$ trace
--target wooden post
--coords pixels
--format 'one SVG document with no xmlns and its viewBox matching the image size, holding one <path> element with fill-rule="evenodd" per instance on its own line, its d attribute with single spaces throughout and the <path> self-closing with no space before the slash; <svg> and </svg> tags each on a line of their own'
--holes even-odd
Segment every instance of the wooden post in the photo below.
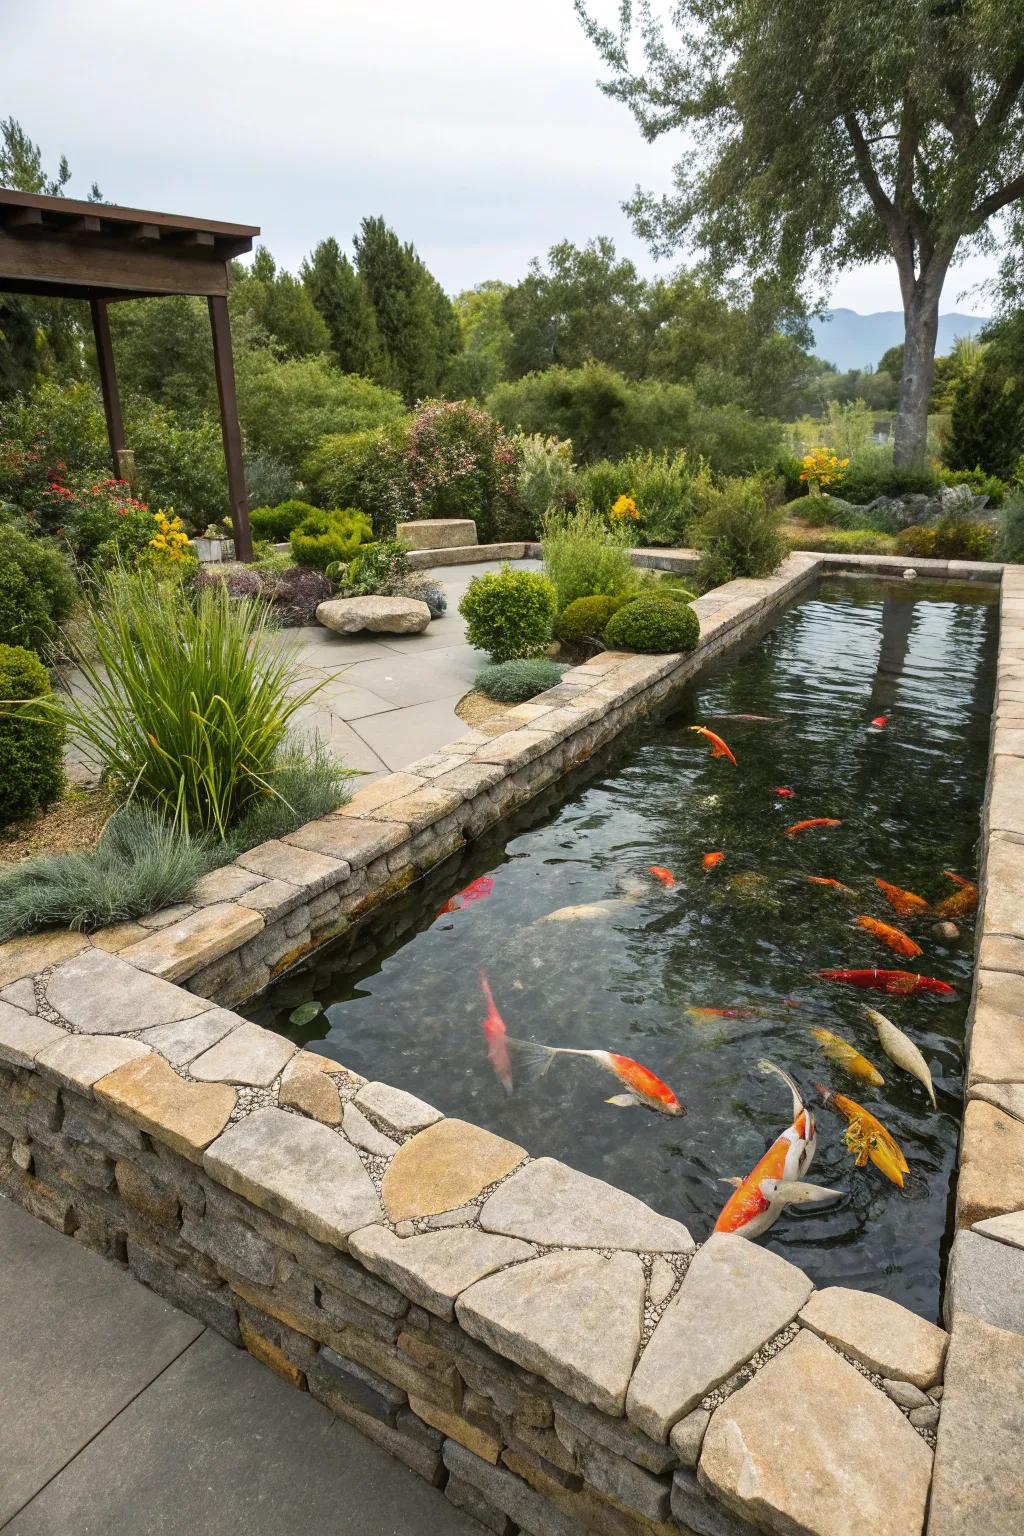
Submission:
<svg viewBox="0 0 1024 1536">
<path fill-rule="evenodd" d="M 211 295 L 208 299 L 220 409 L 223 444 L 227 470 L 230 511 L 236 558 L 243 561 L 252 561 L 252 542 L 248 516 L 242 452 L 227 300 L 223 295 Z"/>
<path fill-rule="evenodd" d="M 126 442 L 118 390 L 106 301 L 93 299 L 90 304 L 100 382 L 114 476 L 120 479 L 119 455 L 125 450 Z"/>
</svg>

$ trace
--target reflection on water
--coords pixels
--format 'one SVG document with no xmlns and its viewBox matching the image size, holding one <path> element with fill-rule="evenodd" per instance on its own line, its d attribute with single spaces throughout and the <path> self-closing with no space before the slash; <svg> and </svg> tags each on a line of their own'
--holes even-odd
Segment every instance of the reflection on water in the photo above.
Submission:
<svg viewBox="0 0 1024 1536">
<path fill-rule="evenodd" d="M 984 592 L 835 581 L 795 607 L 750 651 L 700 678 L 665 722 L 648 724 L 592 781 L 538 825 L 463 860 L 439 894 L 409 896 L 417 917 L 404 941 L 353 970 L 351 949 L 337 944 L 278 985 L 253 1011 L 260 1021 L 283 1030 L 295 1005 L 314 997 L 324 1005 L 311 1046 L 478 1123 L 629 1190 L 706 1237 L 728 1193 L 723 1177 L 746 1174 L 791 1115 L 786 1090 L 755 1067 L 764 1054 L 790 1069 L 813 1100 L 816 1080 L 846 1092 L 876 1113 L 902 1146 L 913 1172 L 902 1194 L 872 1169 L 854 1170 L 837 1117 L 818 1105 L 819 1151 L 810 1177 L 845 1193 L 831 1208 L 788 1209 L 763 1242 L 804 1268 L 816 1283 L 865 1287 L 891 1295 L 930 1318 L 938 1315 L 940 1250 L 947 1225 L 961 1108 L 964 1025 L 972 971 L 972 932 L 943 945 L 926 924 L 914 930 L 926 953 L 909 965 L 957 985 L 954 1004 L 831 987 L 816 978 L 819 967 L 905 966 L 851 920 L 861 912 L 899 923 L 872 885 L 876 874 L 936 901 L 953 890 L 942 869 L 974 877 L 994 671 L 997 610 Z M 480 968 L 486 971 L 510 1034 L 564 1046 L 617 1049 L 646 1063 L 676 1090 L 688 1111 L 680 1120 L 604 1104 L 617 1085 L 587 1061 L 560 1057 L 540 1082 L 521 1081 L 508 1099 L 486 1060 Z M 933 1113 L 919 1084 L 886 1061 L 863 1004 L 877 1006 L 916 1041 L 931 1067 L 940 1107 Z M 684 885 L 674 892 L 649 879 L 642 900 L 614 908 L 605 920 L 543 924 L 536 920 L 557 908 L 612 899 L 653 864 L 669 867 Z M 853 1042 L 885 1075 L 881 1089 L 852 1081 L 822 1057 L 808 1028 L 822 1025 Z M 494 894 L 449 916 L 432 916 L 450 893 L 484 872 L 494 876 Z M 738 757 L 738 768 L 712 757 L 688 727 L 697 721 L 718 730 Z M 758 1007 L 755 1017 L 703 1020 L 685 1011 L 691 1007 Z M 819 816 L 841 818 L 841 827 L 785 837 L 788 823 Z M 807 875 L 837 878 L 858 893 L 855 901 L 806 882 Z M 773 716 L 770 724 L 724 719 L 745 712 Z M 714 849 L 726 858 L 706 873 L 701 856 Z M 867 729 L 880 713 L 890 716 L 885 730 Z"/>
</svg>

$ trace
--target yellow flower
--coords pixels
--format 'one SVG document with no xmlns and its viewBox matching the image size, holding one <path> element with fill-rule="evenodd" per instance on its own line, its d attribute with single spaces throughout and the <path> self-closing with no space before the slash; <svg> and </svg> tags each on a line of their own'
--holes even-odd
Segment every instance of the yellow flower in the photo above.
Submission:
<svg viewBox="0 0 1024 1536">
<path fill-rule="evenodd" d="M 640 519 L 640 513 L 633 498 L 624 494 L 618 497 L 610 509 L 610 518 L 615 521 L 630 520 L 635 521 Z"/>
</svg>

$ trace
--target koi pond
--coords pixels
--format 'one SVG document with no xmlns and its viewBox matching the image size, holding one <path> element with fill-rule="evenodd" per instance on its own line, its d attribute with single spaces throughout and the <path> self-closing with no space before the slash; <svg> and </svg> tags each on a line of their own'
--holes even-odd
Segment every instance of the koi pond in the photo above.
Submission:
<svg viewBox="0 0 1024 1536">
<path fill-rule="evenodd" d="M 572 785 L 445 866 L 386 909 L 405 931 L 373 952 L 384 911 L 292 972 L 251 1007 L 252 1017 L 371 1076 L 629 1191 L 706 1239 L 730 1193 L 729 1176 L 746 1176 L 794 1116 L 787 1088 L 757 1065 L 765 1057 L 793 1074 L 817 1120 L 817 1157 L 803 1177 L 839 1193 L 826 1204 L 788 1205 L 760 1241 L 802 1267 L 815 1283 L 870 1288 L 937 1320 L 962 1106 L 964 1031 L 972 977 L 973 916 L 955 915 L 942 929 L 934 907 L 961 889 L 943 871 L 974 881 L 994 682 L 998 613 L 994 589 L 832 579 L 790 608 L 763 637 L 708 669 L 679 698 L 670 715 L 624 737 Z M 559 1056 L 537 1077 L 528 1053 L 510 1045 L 513 1092 L 507 1095 L 488 1055 L 483 975 L 510 1037 L 556 1046 L 617 1051 L 644 1064 L 675 1090 L 687 1113 L 676 1117 L 606 1103 L 624 1087 L 587 1057 Z M 845 1120 L 823 1102 L 817 1083 L 848 1096 L 875 1116 L 897 1141 L 910 1168 L 901 1190 L 844 1142 Z M 956 996 L 892 995 L 820 979 L 821 969 L 901 968 L 952 984 Z M 885 1054 L 865 1008 L 880 1010 L 924 1054 L 938 1100 Z M 879 1087 L 826 1056 L 814 1030 L 827 1030 L 858 1050 L 885 1080 Z M 903 959 L 856 919 L 865 915 L 909 933 L 924 952 Z M 898 916 L 875 883 L 876 876 L 922 898 L 929 909 Z M 484 896 L 440 913 L 454 894 L 482 876 Z M 696 723 L 718 734 L 737 759 L 711 755 Z M 838 820 L 786 835 L 795 822 Z"/>
</svg>

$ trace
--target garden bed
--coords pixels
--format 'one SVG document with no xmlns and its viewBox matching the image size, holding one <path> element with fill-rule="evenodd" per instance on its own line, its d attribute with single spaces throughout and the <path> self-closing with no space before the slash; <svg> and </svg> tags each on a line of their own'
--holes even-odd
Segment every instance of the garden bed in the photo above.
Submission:
<svg viewBox="0 0 1024 1536">
<path fill-rule="evenodd" d="M 947 1338 L 890 1301 L 831 1288 L 816 1292 L 796 1266 L 739 1238 L 717 1238 L 696 1252 L 688 1232 L 627 1196 L 380 1084 L 370 1084 L 229 1012 L 291 964 L 581 762 L 807 586 L 821 567 L 892 571 L 894 561 L 793 556 L 775 579 L 735 582 L 696 602 L 702 641 L 691 657 L 603 655 L 569 672 L 558 687 L 398 774 L 361 790 L 348 807 L 205 877 L 189 905 L 139 929 L 18 941 L 0 949 L 0 1124 L 11 1144 L 3 1165 L 3 1190 L 51 1223 L 107 1253 L 319 1398 L 498 1529 L 610 1532 L 793 1530 L 911 1536 L 922 1529 L 932 1481 L 931 1431 Z M 1017 724 L 1024 706 L 1024 572 L 1003 572 L 1001 645 L 965 1133 L 947 1317 L 952 1329 L 931 1498 L 933 1530 L 993 1530 L 1018 1474 L 1012 1416 L 1024 1382 L 1024 1249 L 1012 1245 L 1021 1205 L 1019 1017 L 1024 997 L 1024 930 L 1016 868 L 1024 817 Z M 1001 573 L 941 560 L 928 574 L 986 580 Z"/>
</svg>

